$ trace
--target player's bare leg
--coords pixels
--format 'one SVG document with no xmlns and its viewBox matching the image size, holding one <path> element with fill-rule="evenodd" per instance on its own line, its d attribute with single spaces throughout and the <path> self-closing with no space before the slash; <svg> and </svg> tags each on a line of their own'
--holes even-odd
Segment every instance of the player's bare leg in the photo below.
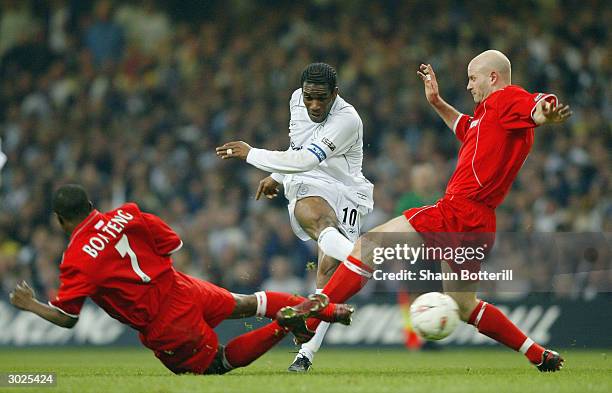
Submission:
<svg viewBox="0 0 612 393">
<path fill-rule="evenodd" d="M 353 243 L 339 231 L 338 226 L 339 221 L 334 210 L 324 198 L 315 196 L 310 196 L 297 200 L 294 210 L 294 214 L 301 227 L 308 235 L 312 239 L 318 242 L 319 249 L 325 254 L 337 260 L 341 261 L 345 259 L 347 254 L 353 249 Z"/>
<path fill-rule="evenodd" d="M 467 322 L 473 310 L 477 307 L 480 300 L 476 295 L 478 284 L 477 282 L 459 281 L 443 281 L 443 288 L 444 292 L 453 298 L 459 307 L 459 315 L 462 321 Z M 451 273 L 453 271 L 447 262 L 441 262 L 441 268 L 443 273 Z"/>
<path fill-rule="evenodd" d="M 323 294 L 311 295 L 307 298 L 292 294 L 268 291 L 261 291 L 252 295 L 232 294 L 235 301 L 234 311 L 226 319 L 241 319 L 256 316 L 274 319 L 284 328 L 291 330 L 295 337 L 297 342 L 306 342 L 312 339 L 315 334 L 306 327 L 305 319 L 312 317 L 330 323 L 336 323 L 349 324 L 354 310 L 352 306 L 341 304 L 330 304 L 327 296 Z"/>
<path fill-rule="evenodd" d="M 255 316 L 260 317 L 266 317 L 272 319 L 277 319 L 279 311 L 288 307 L 294 307 L 298 313 L 303 318 L 309 318 L 311 315 L 324 321 L 346 323 L 345 314 L 345 310 L 349 306 L 338 304 L 331 304 L 326 295 L 310 296 L 307 298 L 293 294 L 279 292 L 263 291 L 250 295 L 232 293 L 235 303 L 234 309 L 227 319 L 241 319 Z"/>
<path fill-rule="evenodd" d="M 325 335 L 329 327 L 329 322 L 322 322 L 316 327 L 315 334 L 311 340 L 301 346 L 293 362 L 287 370 L 294 372 L 304 372 L 308 371 L 312 364 L 316 352 L 320 349 Z M 336 269 L 339 263 L 338 261 L 326 255 L 319 249 L 316 283 L 317 287 L 316 294 L 321 294 L 322 289 Z"/>
<path fill-rule="evenodd" d="M 337 268 L 340 262 L 332 257 L 325 255 L 319 248 L 318 263 L 317 267 L 316 284 L 316 288 L 323 288 L 327 283 Z"/>
<path fill-rule="evenodd" d="M 270 317 L 275 313 L 276 320 L 267 325 L 232 339 L 226 346 L 219 345 L 215 358 L 204 374 L 223 374 L 235 368 L 244 367 L 248 365 L 265 353 L 283 339 L 287 333 L 292 332 L 296 338 L 306 340 L 312 338 L 306 332 L 305 318 L 311 317 L 322 318 L 330 322 L 344 322 L 343 312 L 349 310 L 352 314 L 352 309 L 345 305 L 338 305 L 330 304 L 327 296 L 322 294 L 309 296 L 307 299 L 288 294 L 271 292 L 259 292 L 254 295 L 233 295 L 236 302 L 236 308 L 230 318 L 236 318 L 255 315 L 260 315 Z M 286 306 L 279 309 L 279 305 L 284 302 L 297 303 L 292 306 Z M 266 304 L 269 299 L 271 304 Z"/>
<path fill-rule="evenodd" d="M 256 296 L 252 295 L 236 294 L 232 293 L 236 304 L 232 313 L 227 319 L 238 319 L 250 317 L 256 315 L 258 308 L 258 300 Z"/>
<path fill-rule="evenodd" d="M 522 352 L 541 371 L 557 371 L 562 367 L 563 359 L 556 352 L 544 349 L 530 339 L 523 333 L 496 307 L 476 298 L 476 283 L 464 283 L 453 284 L 445 283 L 445 290 L 455 299 L 459 306 L 462 319 L 478 328 L 480 332 L 511 348 Z M 332 302 L 344 302 L 359 291 L 367 282 L 371 276 L 373 269 L 373 251 L 375 247 L 379 247 L 382 241 L 382 236 L 376 236 L 385 232 L 399 233 L 403 232 L 407 233 L 406 245 L 417 245 L 421 243 L 420 236 L 415 237 L 409 235 L 414 229 L 404 216 L 400 216 L 380 226 L 360 237 L 348 258 L 339 267 L 325 287 L 323 292 L 329 296 Z M 309 329 L 317 325 L 316 320 L 309 320 Z M 450 268 L 445 262 L 442 267 L 446 272 Z"/>
<path fill-rule="evenodd" d="M 335 255 L 347 253 L 352 249 L 352 243 L 338 231 L 338 219 L 332 207 L 321 197 L 312 196 L 298 200 L 294 210 L 295 217 L 302 228 L 313 240 L 317 240 L 319 247 L 316 283 L 317 287 L 316 293 L 321 293 L 323 287 L 337 268 L 339 261 L 328 255 L 322 249 Z M 323 322 L 317 326 L 315 336 L 307 343 L 303 344 L 288 370 L 295 372 L 303 372 L 308 371 L 329 327 L 329 323 Z"/>
<path fill-rule="evenodd" d="M 443 287 L 445 292 L 454 299 L 459 308 L 460 318 L 465 322 L 473 325 L 483 334 L 517 351 L 521 352 L 541 371 L 557 371 L 562 368 L 564 360 L 557 352 L 543 348 L 528 337 L 495 306 L 477 298 L 476 294 L 478 283 L 467 281 L 443 281 Z M 453 272 L 448 263 L 442 262 L 442 271 L 446 273 Z"/>
<path fill-rule="evenodd" d="M 350 256 L 360 261 L 372 269 L 375 265 L 373 262 L 373 252 L 374 248 L 379 247 L 384 243 L 383 239 L 384 233 L 390 233 L 395 234 L 402 233 L 406 233 L 405 242 L 410 246 L 416 247 L 421 245 L 422 241 L 420 236 L 408 221 L 404 215 L 394 218 L 379 226 L 372 229 L 367 233 L 361 236 L 355 244 Z"/>
</svg>

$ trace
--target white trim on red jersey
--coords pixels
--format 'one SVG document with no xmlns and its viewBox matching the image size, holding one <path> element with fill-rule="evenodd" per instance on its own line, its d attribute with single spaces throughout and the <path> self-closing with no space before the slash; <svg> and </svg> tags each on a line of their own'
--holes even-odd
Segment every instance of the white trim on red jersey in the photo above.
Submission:
<svg viewBox="0 0 612 393">
<path fill-rule="evenodd" d="M 436 207 L 438 206 L 437 202 L 435 205 L 431 205 L 423 207 L 418 211 L 411 216 L 411 217 L 407 219 L 409 223 L 415 216 L 424 211 L 431 208 Z"/>
<path fill-rule="evenodd" d="M 178 251 L 183 247 L 183 243 L 182 240 L 178 239 L 180 240 L 180 244 L 174 249 L 167 253 L 169 254 L 166 255 L 171 255 Z"/>
<path fill-rule="evenodd" d="M 54 305 L 49 301 L 48 304 L 51 307 L 72 318 L 78 319 L 79 317 L 79 315 L 77 315 L 71 314 L 66 312 L 60 308 Z"/>
<path fill-rule="evenodd" d="M 460 113 L 456 120 L 455 121 L 453 125 L 452 131 L 456 136 L 456 129 L 459 122 L 463 116 L 467 116 L 466 114 Z"/>
<path fill-rule="evenodd" d="M 530 114 L 531 119 L 535 122 L 534 115 L 536 108 L 540 101 L 545 100 L 552 97 L 554 100 L 555 107 L 558 103 L 558 99 L 556 95 L 554 94 L 541 94 L 541 96 L 537 97 Z"/>
<path fill-rule="evenodd" d="M 481 118 L 477 120 L 478 124 L 477 131 L 477 135 L 474 154 L 472 160 L 471 164 L 473 172 L 474 175 L 480 187 L 484 187 L 483 186 L 478 177 L 475 170 L 474 163 L 476 157 L 478 146 L 479 138 L 480 126 L 486 114 L 487 109 L 486 106 L 486 102 L 487 101 L 483 102 L 484 112 Z"/>
</svg>

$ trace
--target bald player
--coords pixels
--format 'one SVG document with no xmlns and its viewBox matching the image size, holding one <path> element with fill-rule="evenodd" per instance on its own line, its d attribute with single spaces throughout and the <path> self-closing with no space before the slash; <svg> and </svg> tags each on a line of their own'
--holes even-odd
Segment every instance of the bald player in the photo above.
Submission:
<svg viewBox="0 0 612 393">
<path fill-rule="evenodd" d="M 472 94 L 476 107 L 473 115 L 462 114 L 441 98 L 434 70 L 430 64 L 421 64 L 417 73 L 424 83 L 426 99 L 461 143 L 456 168 L 447 186 L 446 193 L 436 204 L 411 209 L 360 237 L 353 250 L 338 268 L 322 291 L 334 302 L 344 302 L 360 290 L 371 276 L 374 270 L 372 251 L 380 243 L 375 238 L 381 232 L 406 233 L 405 240 L 409 246 L 418 247 L 422 244 L 446 247 L 483 247 L 490 250 L 494 242 L 496 229 L 495 210 L 502 202 L 531 149 L 534 139 L 534 128 L 541 125 L 561 123 L 571 115 L 569 106 L 560 104 L 554 94 L 531 93 L 511 83 L 511 63 L 500 51 L 489 50 L 475 57 L 469 64 L 467 90 Z M 461 319 L 477 328 L 479 332 L 523 354 L 541 371 L 559 371 L 564 360 L 556 352 L 543 348 L 528 337 L 495 306 L 476 297 L 477 281 L 443 281 L 444 291 L 457 302 Z M 446 259 L 442 266 L 443 272 L 480 269 L 477 263 L 461 265 L 455 253 L 454 261 Z M 309 328 L 317 326 L 313 320 Z"/>
</svg>

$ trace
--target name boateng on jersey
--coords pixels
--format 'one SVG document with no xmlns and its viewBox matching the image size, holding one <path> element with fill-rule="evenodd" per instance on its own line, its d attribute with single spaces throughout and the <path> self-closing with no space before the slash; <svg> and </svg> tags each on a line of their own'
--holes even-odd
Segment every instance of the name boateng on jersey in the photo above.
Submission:
<svg viewBox="0 0 612 393">
<path fill-rule="evenodd" d="M 138 330 L 142 329 L 156 317 L 162 300 L 173 284 L 175 272 L 170 255 L 182 247 L 182 242 L 178 235 L 157 216 L 142 212 L 135 203 L 127 203 L 112 211 L 105 213 L 93 210 L 85 220 L 74 229 L 60 266 L 60 279 L 61 283 L 57 296 L 48 303 L 60 311 L 72 317 L 77 317 L 86 298 L 89 297 L 112 317 Z"/>
</svg>

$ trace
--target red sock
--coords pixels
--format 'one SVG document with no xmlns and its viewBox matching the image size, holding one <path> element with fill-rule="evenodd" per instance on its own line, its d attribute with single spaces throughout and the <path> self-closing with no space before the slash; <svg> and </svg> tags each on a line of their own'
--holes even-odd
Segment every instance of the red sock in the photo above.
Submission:
<svg viewBox="0 0 612 393">
<path fill-rule="evenodd" d="M 286 293 L 266 291 L 267 292 L 256 292 L 255 294 L 258 304 L 256 315 L 260 317 L 264 316 L 271 319 L 275 319 L 277 312 L 282 308 L 286 306 L 294 306 L 306 300 L 303 297 Z"/>
<path fill-rule="evenodd" d="M 373 269 L 350 255 L 345 262 L 340 264 L 328 282 L 323 289 L 322 292 L 327 295 L 332 303 L 343 303 L 349 299 L 363 288 L 371 277 Z M 320 322 L 320 319 L 309 318 L 307 323 L 308 328 L 315 331 Z"/>
<path fill-rule="evenodd" d="M 277 312 L 283 307 L 296 305 L 306 300 L 304 297 L 299 296 L 286 293 L 266 291 L 267 292 L 259 292 L 255 293 L 258 303 L 258 308 L 256 314 L 258 316 L 264 316 L 271 319 L 275 319 Z M 317 314 L 322 321 L 333 322 L 334 313 L 336 305 L 331 303 Z"/>
<path fill-rule="evenodd" d="M 521 351 L 532 363 L 537 364 L 542 363 L 542 355 L 545 349 L 529 338 L 496 307 L 481 300 L 476 308 L 472 311 L 468 322 L 476 327 L 483 334 L 517 351 Z"/>
<path fill-rule="evenodd" d="M 225 358 L 233 368 L 246 366 L 264 354 L 285 337 L 288 331 L 275 321 L 263 327 L 237 337 L 231 340 L 225 347 Z"/>
</svg>

